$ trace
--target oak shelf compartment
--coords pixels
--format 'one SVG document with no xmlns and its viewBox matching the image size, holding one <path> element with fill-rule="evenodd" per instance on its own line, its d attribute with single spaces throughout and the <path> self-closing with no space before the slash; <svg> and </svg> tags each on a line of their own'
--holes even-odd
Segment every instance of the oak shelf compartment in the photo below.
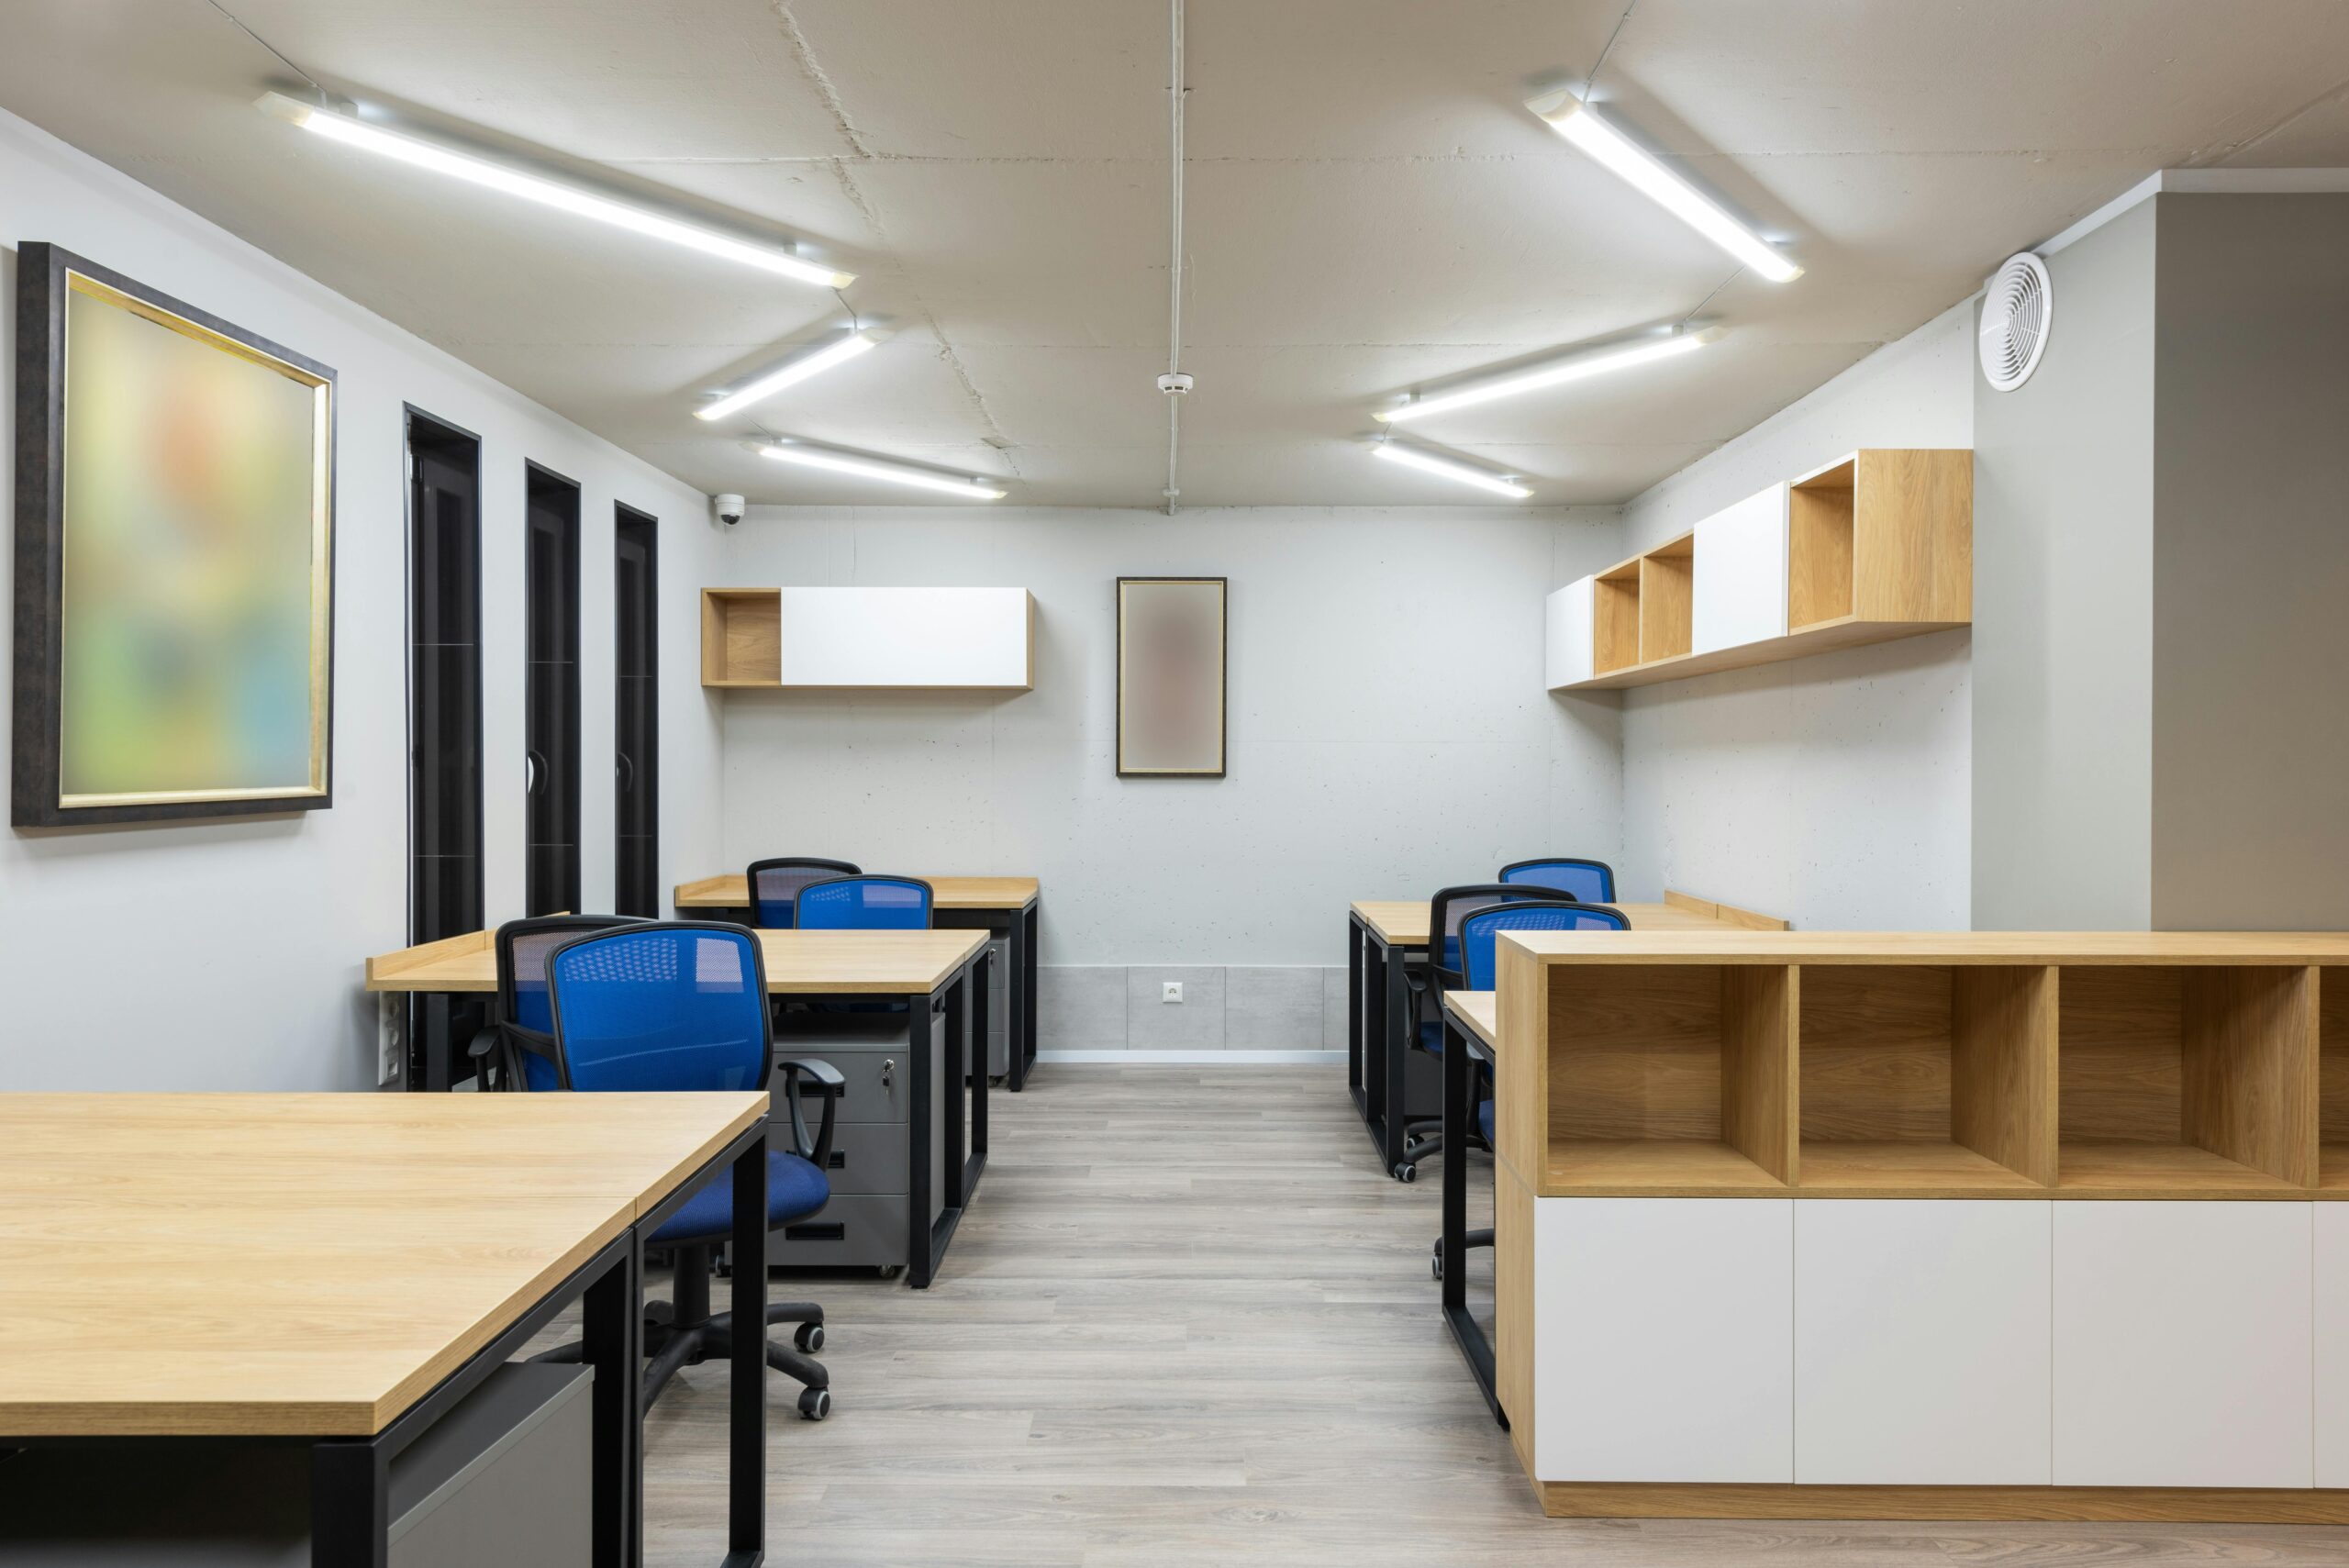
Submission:
<svg viewBox="0 0 2349 1568">
<path fill-rule="evenodd" d="M 2318 1185 L 2316 1009 L 2317 971 L 2304 966 L 2064 965 L 2059 978 L 2059 1190 L 2102 1196 L 2215 1196 L 2302 1194 Z"/>
<path fill-rule="evenodd" d="M 1603 673 L 1630 669 L 1640 662 L 1641 615 L 1642 580 L 1639 560 L 1633 559 L 1599 576 L 1592 583 L 1595 668 Z"/>
<path fill-rule="evenodd" d="M 1675 964 L 1580 971 L 1570 984 L 1554 970 L 1550 1001 L 1556 1045 L 1547 1064 L 1548 1136 L 1544 1192 L 1601 1190 L 1653 1195 L 1784 1193 L 1793 1173 L 1791 971 L 1777 967 Z"/>
<path fill-rule="evenodd" d="M 1638 661 L 1642 665 L 1686 657 L 1691 653 L 1695 538 L 1691 533 L 1639 558 L 1639 630 Z"/>
<path fill-rule="evenodd" d="M 2329 1191 L 2349 1192 L 2349 969 L 2320 970 L 2319 993 L 2319 1186 Z"/>
<path fill-rule="evenodd" d="M 1859 1195 L 2044 1195 L 2055 1178 L 2055 970 L 2043 965 L 1888 965 L 1809 967 L 1800 971 L 1798 1029 L 1800 1186 Z"/>
<path fill-rule="evenodd" d="M 702 596 L 702 685 L 717 689 L 780 686 L 780 590 L 705 588 Z"/>
</svg>

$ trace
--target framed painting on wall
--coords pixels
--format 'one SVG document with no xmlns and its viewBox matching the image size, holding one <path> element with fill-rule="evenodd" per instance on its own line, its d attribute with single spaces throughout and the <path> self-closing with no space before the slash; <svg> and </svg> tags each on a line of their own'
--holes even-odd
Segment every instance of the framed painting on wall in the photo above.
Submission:
<svg viewBox="0 0 2349 1568">
<path fill-rule="evenodd" d="M 24 243 L 18 254 L 12 824 L 38 828 L 278 813 L 330 806 L 335 371 L 48 243 Z"/>
<path fill-rule="evenodd" d="M 1119 777 L 1223 777 L 1226 770 L 1226 578 L 1118 578 L 1117 772 Z"/>
</svg>

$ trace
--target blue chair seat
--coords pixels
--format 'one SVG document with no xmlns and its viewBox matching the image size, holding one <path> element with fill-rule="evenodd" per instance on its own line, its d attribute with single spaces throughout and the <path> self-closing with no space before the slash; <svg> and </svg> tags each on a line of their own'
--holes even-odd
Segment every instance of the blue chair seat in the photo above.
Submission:
<svg viewBox="0 0 2349 1568">
<path fill-rule="evenodd" d="M 1444 1027 L 1441 1020 L 1424 1020 L 1419 1025 L 1418 1043 L 1419 1049 L 1439 1056 L 1442 1054 L 1444 1042 Z"/>
<path fill-rule="evenodd" d="M 768 1221 L 770 1229 L 820 1211 L 829 1197 L 829 1181 L 812 1162 L 792 1153 L 770 1151 L 768 1157 Z M 723 1172 L 692 1196 L 653 1233 L 648 1244 L 661 1246 L 725 1240 L 732 1229 L 730 1175 Z"/>
<path fill-rule="evenodd" d="M 1494 1140 L 1495 1118 L 1495 1102 L 1487 1098 L 1479 1104 L 1478 1123 L 1482 1135 L 1488 1144 Z"/>
</svg>

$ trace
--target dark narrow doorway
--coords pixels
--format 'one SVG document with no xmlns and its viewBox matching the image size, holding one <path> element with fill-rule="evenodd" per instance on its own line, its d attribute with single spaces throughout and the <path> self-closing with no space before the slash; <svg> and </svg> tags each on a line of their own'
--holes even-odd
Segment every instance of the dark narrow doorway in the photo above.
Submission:
<svg viewBox="0 0 2349 1568">
<path fill-rule="evenodd" d="M 581 910 L 580 781 L 580 492 L 576 484 L 531 462 L 526 479 L 526 911 L 531 915 Z"/>
<path fill-rule="evenodd" d="M 653 517 L 619 504 L 615 516 L 616 669 L 615 704 L 616 797 L 615 912 L 657 918 L 661 905 L 658 871 L 659 727 L 658 697 L 657 522 Z"/>
</svg>

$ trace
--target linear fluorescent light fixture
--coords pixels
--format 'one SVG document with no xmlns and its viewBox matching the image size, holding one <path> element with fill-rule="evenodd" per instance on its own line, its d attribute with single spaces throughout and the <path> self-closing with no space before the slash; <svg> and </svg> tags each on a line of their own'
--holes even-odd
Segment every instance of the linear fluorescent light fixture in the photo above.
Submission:
<svg viewBox="0 0 2349 1568">
<path fill-rule="evenodd" d="M 1381 440 L 1371 445 L 1371 454 L 1386 461 L 1514 499 L 1529 499 L 1533 492 L 1508 477 L 1419 449 L 1389 440 Z"/>
<path fill-rule="evenodd" d="M 1373 412 L 1375 418 L 1392 424 L 1405 423 L 1442 412 L 1527 394 L 1543 388 L 1683 355 L 1720 339 L 1727 329 L 1716 326 L 1692 330 L 1678 329 L 1648 339 L 1583 350 L 1510 373 L 1476 381 Z"/>
<path fill-rule="evenodd" d="M 811 351 L 788 359 L 694 412 L 699 420 L 717 420 L 755 405 L 796 384 L 859 357 L 877 345 L 887 333 L 876 328 L 861 328 Z"/>
<path fill-rule="evenodd" d="M 918 469 L 807 447 L 777 444 L 758 448 L 761 456 L 782 462 L 926 489 L 974 500 L 992 501 L 1003 498 L 1007 493 L 975 479 L 965 481 Z"/>
<path fill-rule="evenodd" d="M 1730 215 L 1720 205 L 1634 143 L 1572 93 L 1561 90 L 1527 100 L 1528 107 L 1579 149 L 1734 257 L 1750 270 L 1774 282 L 1788 282 L 1801 275 L 1803 270 Z"/>
<path fill-rule="evenodd" d="M 855 275 L 834 270 L 775 247 L 751 242 L 499 163 L 429 142 L 271 91 L 255 102 L 264 113 L 328 139 L 463 181 L 695 250 L 823 287 L 846 287 Z"/>
</svg>

